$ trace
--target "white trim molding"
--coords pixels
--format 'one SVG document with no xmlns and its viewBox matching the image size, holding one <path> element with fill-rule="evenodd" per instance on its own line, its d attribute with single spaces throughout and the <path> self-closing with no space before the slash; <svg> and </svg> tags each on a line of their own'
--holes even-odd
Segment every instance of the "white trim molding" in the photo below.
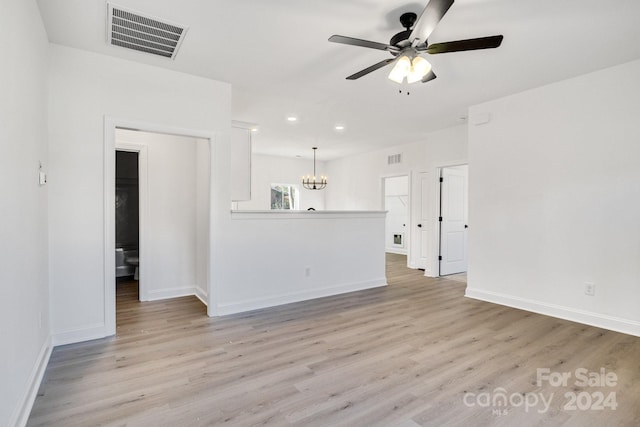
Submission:
<svg viewBox="0 0 640 427">
<path fill-rule="evenodd" d="M 575 322 L 623 333 L 636 336 L 640 336 L 640 322 L 630 320 L 584 310 L 517 297 L 504 294 L 481 290 L 467 287 L 465 296 L 474 299 L 528 311 Z"/>
<path fill-rule="evenodd" d="M 21 403 L 17 406 L 15 411 L 9 421 L 9 426 L 26 426 L 29 417 L 45 372 L 53 349 L 51 335 L 45 341 L 37 357 L 36 362 L 27 382 L 28 386 L 21 400 Z"/>
<path fill-rule="evenodd" d="M 53 334 L 52 339 L 52 343 L 54 347 L 57 346 L 64 345 L 86 341 L 103 338 L 114 334 L 109 332 L 108 327 L 103 323 L 96 323 L 77 328 L 65 330 Z"/>
<path fill-rule="evenodd" d="M 197 291 L 196 286 L 185 286 L 183 287 L 178 287 L 170 288 L 159 290 L 149 290 L 147 293 L 147 299 L 144 301 L 154 301 L 166 299 L 176 298 L 190 296 L 197 296 Z"/>
<path fill-rule="evenodd" d="M 203 289 L 200 287 L 196 285 L 195 287 L 195 291 L 194 295 L 206 306 L 208 306 L 208 299 L 207 292 Z"/>
<path fill-rule="evenodd" d="M 346 293 L 386 286 L 388 285 L 385 277 L 379 279 L 361 282 L 343 284 L 315 290 L 298 292 L 266 297 L 223 304 L 218 306 L 217 315 L 227 315 L 287 304 L 291 303 L 332 296 Z"/>
<path fill-rule="evenodd" d="M 321 211 L 323 210 L 315 211 L 279 210 L 259 210 L 251 211 L 233 210 L 230 217 L 234 220 L 274 220 L 283 219 L 287 220 L 294 219 L 324 219 L 347 218 L 378 218 L 386 216 L 386 211 Z"/>
</svg>

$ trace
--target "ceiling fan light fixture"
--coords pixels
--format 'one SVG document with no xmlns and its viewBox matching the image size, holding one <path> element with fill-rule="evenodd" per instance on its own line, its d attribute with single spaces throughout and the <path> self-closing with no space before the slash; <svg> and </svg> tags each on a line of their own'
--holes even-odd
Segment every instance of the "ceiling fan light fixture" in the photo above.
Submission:
<svg viewBox="0 0 640 427">
<path fill-rule="evenodd" d="M 407 83 L 414 83 L 422 80 L 425 75 L 430 72 L 432 67 L 430 63 L 425 59 L 417 55 L 413 60 L 411 69 L 407 76 Z"/>
<path fill-rule="evenodd" d="M 420 54 L 437 54 L 475 50 L 492 49 L 500 46 L 504 37 L 499 35 L 438 43 L 428 44 L 429 37 L 453 4 L 455 0 L 429 0 L 419 17 L 416 13 L 408 12 L 400 15 L 400 22 L 405 29 L 392 37 L 388 44 L 339 35 L 333 35 L 328 39 L 331 42 L 385 51 L 389 52 L 393 57 L 379 62 L 347 77 L 346 80 L 355 80 L 390 64 L 396 64 L 387 78 L 401 85 L 407 77 L 408 84 L 420 81 L 424 83 L 434 80 L 436 77 L 427 61 L 419 58 Z"/>
<path fill-rule="evenodd" d="M 397 61 L 394 67 L 391 71 L 388 77 L 391 80 L 399 84 L 401 84 L 406 76 L 407 76 L 411 70 L 412 66 L 411 62 L 408 56 L 402 55 Z"/>
</svg>

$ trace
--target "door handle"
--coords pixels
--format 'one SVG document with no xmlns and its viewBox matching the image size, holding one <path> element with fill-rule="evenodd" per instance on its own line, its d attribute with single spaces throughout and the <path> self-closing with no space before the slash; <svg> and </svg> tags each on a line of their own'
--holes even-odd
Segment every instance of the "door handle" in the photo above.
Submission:
<svg viewBox="0 0 640 427">
<path fill-rule="evenodd" d="M 417 227 L 421 228 L 422 226 L 422 224 L 417 224 Z"/>
<path fill-rule="evenodd" d="M 466 230 L 468 227 L 468 226 L 466 223 L 464 227 Z"/>
</svg>

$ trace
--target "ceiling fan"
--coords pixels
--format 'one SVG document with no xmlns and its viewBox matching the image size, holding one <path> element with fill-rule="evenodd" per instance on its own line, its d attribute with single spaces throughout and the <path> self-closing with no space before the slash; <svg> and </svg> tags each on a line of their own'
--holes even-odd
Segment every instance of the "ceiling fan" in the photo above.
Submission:
<svg viewBox="0 0 640 427">
<path fill-rule="evenodd" d="M 500 46 L 504 36 L 500 35 L 432 44 L 428 44 L 428 38 L 455 0 L 430 0 L 424 9 L 419 19 L 415 13 L 409 12 L 401 15 L 400 22 L 405 30 L 394 35 L 388 44 L 381 43 L 333 34 L 328 40 L 332 42 L 381 50 L 390 52 L 393 57 L 386 59 L 347 77 L 348 80 L 355 80 L 387 65 L 396 63 L 389 75 L 389 79 L 401 84 L 406 77 L 408 84 L 420 81 L 424 83 L 433 80 L 436 76 L 431 69 L 431 64 L 420 55 L 425 54 L 436 54 L 463 51 L 496 48 Z"/>
</svg>

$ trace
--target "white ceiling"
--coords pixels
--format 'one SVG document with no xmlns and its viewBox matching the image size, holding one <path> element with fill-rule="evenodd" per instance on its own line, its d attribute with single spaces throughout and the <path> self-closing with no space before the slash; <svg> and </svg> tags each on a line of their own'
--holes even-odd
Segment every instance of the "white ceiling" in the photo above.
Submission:
<svg viewBox="0 0 640 427">
<path fill-rule="evenodd" d="M 425 84 L 417 83 L 408 87 L 410 95 L 398 94 L 399 86 L 387 80 L 388 67 L 353 81 L 344 80 L 347 76 L 390 56 L 387 52 L 327 42 L 332 33 L 387 43 L 393 34 L 402 30 L 397 18 L 405 11 L 421 12 L 426 2 L 355 0 L 115 0 L 120 6 L 186 25 L 190 28 L 175 61 L 106 45 L 106 0 L 37 0 L 50 42 L 229 82 L 233 85 L 233 119 L 260 124 L 260 130 L 254 136 L 254 151 L 268 154 L 311 157 L 311 146 L 318 146 L 318 160 L 324 160 L 392 145 L 420 141 L 429 132 L 460 123 L 470 105 L 640 58 L 640 0 L 457 0 L 431 36 L 430 43 L 501 34 L 505 37 L 502 47 L 493 50 L 462 52 L 428 56 L 438 79 Z M 289 114 L 296 114 L 300 120 L 293 125 L 285 120 Z M 335 132 L 334 126 L 339 123 L 347 126 L 344 132 Z"/>
</svg>

